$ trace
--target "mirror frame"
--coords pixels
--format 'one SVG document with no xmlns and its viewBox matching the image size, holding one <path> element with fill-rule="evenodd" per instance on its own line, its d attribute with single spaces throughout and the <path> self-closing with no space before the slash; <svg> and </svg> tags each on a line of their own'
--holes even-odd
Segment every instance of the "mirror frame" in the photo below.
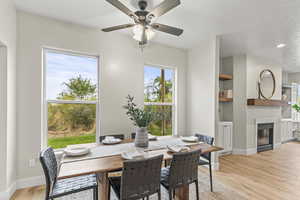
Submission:
<svg viewBox="0 0 300 200">
<path fill-rule="evenodd" d="M 259 99 L 261 99 L 261 97 L 262 97 L 267 100 L 271 99 L 274 96 L 276 88 L 276 82 L 274 74 L 270 69 L 265 69 L 261 71 L 259 76 L 258 85 L 259 95 Z M 261 86 L 262 86 L 262 82 L 264 73 L 265 73 L 268 72 L 271 74 L 273 81 L 273 87 L 272 94 L 268 97 L 267 97 L 263 94 Z"/>
</svg>

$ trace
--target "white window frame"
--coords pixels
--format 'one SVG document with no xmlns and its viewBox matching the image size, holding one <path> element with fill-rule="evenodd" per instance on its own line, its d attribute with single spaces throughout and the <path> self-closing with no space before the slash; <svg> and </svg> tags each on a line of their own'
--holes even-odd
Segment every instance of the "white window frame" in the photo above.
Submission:
<svg viewBox="0 0 300 200">
<path fill-rule="evenodd" d="M 148 63 L 145 63 L 144 66 L 143 71 L 145 67 L 151 67 L 161 69 L 168 69 L 173 71 L 172 84 L 172 103 L 168 102 L 144 102 L 144 106 L 147 105 L 153 105 L 168 106 L 172 106 L 172 134 L 173 136 L 177 136 L 178 135 L 177 128 L 177 68 L 173 67 L 160 65 Z M 145 80 L 144 73 L 143 74 L 143 84 L 145 84 Z"/>
<path fill-rule="evenodd" d="M 42 50 L 42 79 L 43 77 L 42 84 L 42 92 L 43 96 L 42 103 L 43 108 L 42 111 L 43 112 L 42 117 L 43 115 L 42 122 L 42 136 L 41 147 L 42 149 L 48 146 L 48 103 L 67 104 L 92 104 L 96 105 L 96 134 L 95 139 L 96 143 L 99 143 L 98 139 L 100 135 L 100 118 L 99 114 L 100 108 L 100 56 L 96 54 L 92 54 L 80 52 L 77 52 L 70 50 L 59 49 L 50 47 L 43 47 Z M 46 57 L 48 52 L 50 52 L 74 56 L 80 56 L 85 57 L 96 58 L 97 60 L 97 100 L 93 101 L 77 100 L 56 100 L 58 99 L 48 100 L 47 97 L 47 90 L 46 92 L 47 86 L 47 68 Z"/>
</svg>

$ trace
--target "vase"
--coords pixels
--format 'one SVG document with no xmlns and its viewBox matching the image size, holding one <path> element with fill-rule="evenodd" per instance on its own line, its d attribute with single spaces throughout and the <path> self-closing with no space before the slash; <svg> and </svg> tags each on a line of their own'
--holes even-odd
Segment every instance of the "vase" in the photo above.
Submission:
<svg viewBox="0 0 300 200">
<path fill-rule="evenodd" d="M 138 147 L 143 148 L 147 148 L 149 144 L 148 136 L 148 132 L 146 127 L 137 127 L 136 129 L 135 142 L 135 146 Z"/>
</svg>

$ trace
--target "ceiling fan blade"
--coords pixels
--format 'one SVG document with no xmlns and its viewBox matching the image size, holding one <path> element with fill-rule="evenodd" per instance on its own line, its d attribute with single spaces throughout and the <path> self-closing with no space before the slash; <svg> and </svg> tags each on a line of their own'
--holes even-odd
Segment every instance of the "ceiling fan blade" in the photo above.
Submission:
<svg viewBox="0 0 300 200">
<path fill-rule="evenodd" d="M 148 16 L 153 15 L 154 17 L 158 17 L 164 14 L 169 11 L 175 7 L 176 7 L 181 4 L 180 0 L 166 0 L 164 1 L 152 10 L 148 15 Z"/>
<path fill-rule="evenodd" d="M 133 12 L 122 3 L 118 0 L 105 0 L 108 2 L 130 17 L 134 18 L 136 19 L 137 17 L 134 12 Z"/>
<path fill-rule="evenodd" d="M 170 34 L 177 36 L 179 36 L 183 33 L 183 29 L 181 29 L 170 26 L 157 23 L 154 23 L 150 26 L 153 28 L 159 31 L 160 31 Z"/>
<path fill-rule="evenodd" d="M 123 24 L 125 25 L 120 25 L 107 28 L 103 29 L 102 30 L 102 31 L 107 32 L 109 32 L 117 30 L 129 28 L 135 26 L 135 24 Z"/>
</svg>

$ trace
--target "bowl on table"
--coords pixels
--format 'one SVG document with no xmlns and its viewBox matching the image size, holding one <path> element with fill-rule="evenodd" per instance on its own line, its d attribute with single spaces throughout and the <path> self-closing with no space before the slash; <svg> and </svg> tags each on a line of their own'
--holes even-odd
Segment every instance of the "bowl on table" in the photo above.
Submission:
<svg viewBox="0 0 300 200">
<path fill-rule="evenodd" d="M 199 141 L 198 138 L 199 137 L 193 136 L 187 136 L 183 137 L 184 136 L 180 137 L 183 142 L 187 142 L 194 143 Z"/>
<path fill-rule="evenodd" d="M 64 151 L 65 155 L 71 157 L 81 156 L 86 155 L 90 152 L 90 149 L 86 147 L 67 147 Z"/>
<path fill-rule="evenodd" d="M 118 138 L 116 138 L 112 136 L 106 136 L 104 140 L 103 139 L 102 144 L 109 145 L 118 144 L 122 142 L 122 140 Z"/>
</svg>

